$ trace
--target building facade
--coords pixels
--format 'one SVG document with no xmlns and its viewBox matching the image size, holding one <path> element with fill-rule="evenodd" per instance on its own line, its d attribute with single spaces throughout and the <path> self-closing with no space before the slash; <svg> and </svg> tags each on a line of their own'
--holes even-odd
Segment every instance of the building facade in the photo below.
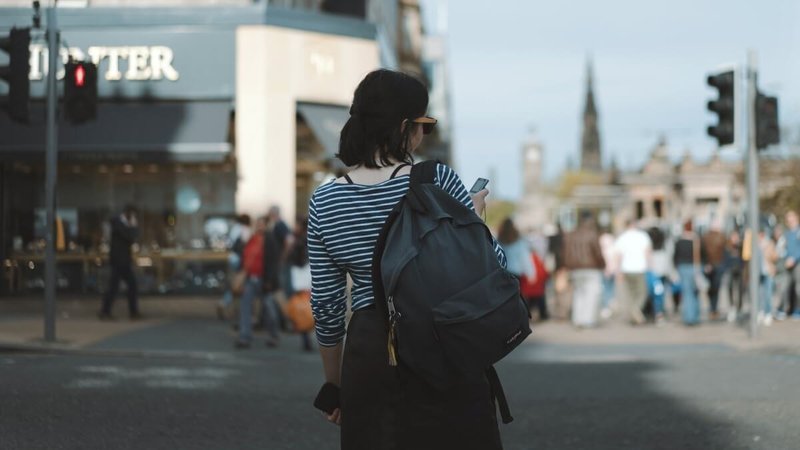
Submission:
<svg viewBox="0 0 800 450">
<path fill-rule="evenodd" d="M 560 224 L 567 231 L 576 225 L 579 214 L 584 211 L 592 212 L 601 226 L 620 231 L 627 220 L 636 220 L 643 226 L 673 227 L 691 219 L 696 227 L 703 229 L 716 222 L 729 229 L 743 222 L 746 210 L 745 167 L 741 159 L 725 159 L 716 151 L 705 161 L 698 160 L 687 150 L 679 160 L 672 160 L 669 155 L 674 155 L 665 138 L 661 137 L 649 152 L 649 158 L 639 170 L 621 173 L 613 163 L 607 171 L 603 169 L 597 108 L 594 92 L 592 64 L 587 62 L 586 89 L 581 135 L 580 169 L 568 168 L 555 186 L 546 186 L 541 181 L 542 160 L 545 156 L 542 144 L 533 136 L 528 138 L 522 147 L 523 197 L 518 204 L 517 217 L 522 227 L 540 229 L 548 225 Z M 761 179 L 759 194 L 761 198 L 769 198 L 795 181 L 787 171 L 792 168 L 779 159 L 762 158 L 760 163 Z"/>
<path fill-rule="evenodd" d="M 644 227 L 656 226 L 671 229 L 690 219 L 696 228 L 703 230 L 716 223 L 729 230 L 744 223 L 746 211 L 746 171 L 742 159 L 725 159 L 716 151 L 707 160 L 698 160 L 688 150 L 677 161 L 670 158 L 672 153 L 666 140 L 662 137 L 650 151 L 650 157 L 639 170 L 619 173 L 613 170 L 606 171 L 591 179 L 583 178 L 561 194 L 558 201 L 558 207 L 548 212 L 554 221 L 559 221 L 568 229 L 575 224 L 574 218 L 582 211 L 592 211 L 602 226 L 608 226 L 617 231 L 623 229 L 626 220 L 635 220 Z M 792 168 L 785 160 L 765 159 L 760 160 L 760 170 L 762 182 L 759 186 L 759 196 L 763 199 L 772 197 L 778 192 L 792 185 L 794 178 L 786 171 Z M 561 181 L 575 175 L 567 172 Z"/>
<path fill-rule="evenodd" d="M 669 158 L 670 152 L 666 140 L 661 138 L 651 152 L 649 159 L 639 172 L 622 174 L 622 182 L 628 194 L 628 205 L 624 213 L 626 217 L 635 219 L 651 225 L 671 225 L 678 224 L 691 219 L 696 227 L 706 228 L 716 221 L 729 227 L 737 216 L 744 212 L 745 193 L 743 165 L 741 161 L 724 161 L 716 151 L 708 161 L 697 161 L 687 150 L 680 161 L 672 162 Z"/>
<path fill-rule="evenodd" d="M 316 186 L 343 170 L 334 157 L 338 149 L 338 134 L 346 120 L 354 89 L 366 73 L 382 65 L 376 27 L 368 21 L 352 17 L 247 2 L 242 5 L 187 7 L 103 7 L 65 8 L 58 10 L 62 41 L 61 59 L 86 59 L 98 64 L 99 109 L 96 120 L 78 126 L 59 119 L 57 209 L 64 244 L 58 253 L 60 287 L 90 291 L 101 287 L 108 242 L 106 220 L 130 203 L 138 207 L 141 233 L 137 253 L 144 291 L 181 292 L 222 286 L 225 264 L 224 237 L 235 214 L 263 215 L 271 205 L 279 205 L 287 222 L 305 211 L 310 194 Z M 36 40 L 31 47 L 32 123 L 21 124 L 10 121 L 5 113 L 0 113 L 0 253 L 4 268 L 0 292 L 41 288 L 41 257 L 44 233 L 44 82 L 47 71 L 47 49 Z M 0 8 L 0 30 L 30 25 L 30 8 Z"/>
</svg>

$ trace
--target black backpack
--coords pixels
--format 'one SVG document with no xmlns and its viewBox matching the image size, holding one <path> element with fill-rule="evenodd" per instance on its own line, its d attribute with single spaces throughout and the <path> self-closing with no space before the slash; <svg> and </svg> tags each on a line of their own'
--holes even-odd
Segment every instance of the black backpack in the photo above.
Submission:
<svg viewBox="0 0 800 450">
<path fill-rule="evenodd" d="M 504 424 L 512 420 L 493 365 L 521 343 L 531 333 L 527 308 L 521 296 L 518 279 L 502 267 L 498 261 L 489 229 L 475 212 L 434 184 L 436 161 L 429 161 L 412 166 L 409 190 L 391 212 L 378 238 L 374 255 L 372 277 L 376 302 L 387 318 L 389 358 L 391 365 L 403 364 L 435 387 L 444 389 L 457 377 L 487 376 L 500 409 Z"/>
</svg>

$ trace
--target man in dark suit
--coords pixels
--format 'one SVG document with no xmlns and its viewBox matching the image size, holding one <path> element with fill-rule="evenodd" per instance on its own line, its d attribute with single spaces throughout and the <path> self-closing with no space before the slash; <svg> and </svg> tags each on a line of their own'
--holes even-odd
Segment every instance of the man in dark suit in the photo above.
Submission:
<svg viewBox="0 0 800 450">
<path fill-rule="evenodd" d="M 98 316 L 102 319 L 112 319 L 111 310 L 113 302 L 118 292 L 120 281 L 125 281 L 127 288 L 127 295 L 130 319 L 141 319 L 138 309 L 137 296 L 137 284 L 132 265 L 131 247 L 137 238 L 139 233 L 136 217 L 136 209 L 131 205 L 127 205 L 119 216 L 110 219 L 111 233 L 111 240 L 109 256 L 109 263 L 111 271 L 109 286 L 103 299 L 102 308 Z"/>
</svg>

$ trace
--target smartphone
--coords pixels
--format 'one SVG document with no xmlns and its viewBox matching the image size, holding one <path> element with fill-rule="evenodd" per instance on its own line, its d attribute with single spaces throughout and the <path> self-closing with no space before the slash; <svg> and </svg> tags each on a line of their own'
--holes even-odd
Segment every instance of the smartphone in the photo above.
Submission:
<svg viewBox="0 0 800 450">
<path fill-rule="evenodd" d="M 489 181 L 488 179 L 482 178 L 478 178 L 477 180 L 470 190 L 470 194 L 475 194 L 479 192 L 484 189 L 488 185 Z"/>
<path fill-rule="evenodd" d="M 328 414 L 329 415 L 333 413 L 335 409 L 339 408 L 340 404 L 340 392 L 339 387 L 327 381 L 320 390 L 314 402 L 314 406 L 318 409 Z"/>
</svg>

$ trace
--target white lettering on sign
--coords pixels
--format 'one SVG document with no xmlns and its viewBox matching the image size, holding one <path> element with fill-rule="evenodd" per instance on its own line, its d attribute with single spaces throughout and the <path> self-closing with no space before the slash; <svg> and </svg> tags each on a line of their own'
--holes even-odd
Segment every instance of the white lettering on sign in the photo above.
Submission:
<svg viewBox="0 0 800 450">
<path fill-rule="evenodd" d="M 148 47 L 131 47 L 128 49 L 129 55 L 128 71 L 126 73 L 126 80 L 146 80 L 150 79 L 152 71 L 149 65 L 149 51 Z"/>
<path fill-rule="evenodd" d="M 107 49 L 104 47 L 89 47 L 88 52 L 89 57 L 91 62 L 96 65 L 99 66 L 99 65 L 103 58 L 107 56 Z"/>
<path fill-rule="evenodd" d="M 164 46 L 137 46 L 109 47 L 93 46 L 88 48 L 86 52 L 76 46 L 60 50 L 60 58 L 65 64 L 70 56 L 76 60 L 85 60 L 88 54 L 88 60 L 100 67 L 103 62 L 107 62 L 103 76 L 106 80 L 111 81 L 129 80 L 133 81 L 154 80 L 162 80 L 177 81 L 181 76 L 173 65 L 174 53 L 171 48 Z M 33 81 L 39 81 L 44 79 L 48 71 L 49 53 L 45 45 L 33 43 L 30 47 L 30 67 L 29 79 Z M 62 79 L 64 75 L 63 67 L 57 74 L 57 78 Z"/>
<path fill-rule="evenodd" d="M 332 75 L 335 71 L 335 60 L 332 56 L 322 53 L 314 51 L 316 52 L 311 52 L 309 57 L 311 65 L 313 66 L 318 76 L 319 75 Z"/>
<path fill-rule="evenodd" d="M 174 54 L 171 48 L 164 46 L 154 46 L 150 48 L 150 65 L 152 69 L 152 79 L 157 80 L 164 78 L 171 81 L 175 81 L 179 79 L 179 75 L 172 65 Z"/>
<path fill-rule="evenodd" d="M 128 55 L 128 49 L 124 47 L 110 47 L 107 49 L 108 55 L 108 69 L 105 75 L 105 79 L 109 81 L 118 81 L 122 79 L 122 74 L 119 63 L 120 58 L 126 59 Z"/>
</svg>

